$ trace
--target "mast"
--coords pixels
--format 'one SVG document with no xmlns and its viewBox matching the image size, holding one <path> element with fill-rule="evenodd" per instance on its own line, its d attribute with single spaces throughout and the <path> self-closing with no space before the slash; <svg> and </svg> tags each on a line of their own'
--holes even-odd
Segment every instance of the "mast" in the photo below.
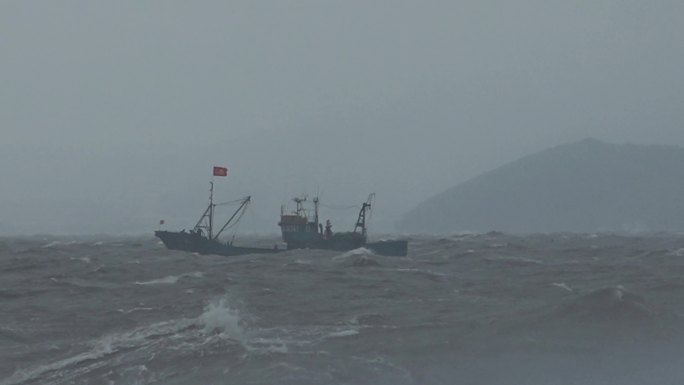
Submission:
<svg viewBox="0 0 684 385">
<path fill-rule="evenodd" d="M 365 237 L 367 236 L 366 219 L 366 212 L 370 210 L 372 201 L 376 193 L 371 193 L 368 198 L 366 202 L 363 203 L 358 216 L 354 230 L 354 233 L 357 233 L 357 229 L 360 228 L 361 230 L 361 234 Z"/>
<path fill-rule="evenodd" d="M 314 205 L 315 218 L 315 223 L 316 227 L 318 227 L 319 219 L 319 199 L 320 198 L 316 197 L 313 199 Z"/>
<path fill-rule="evenodd" d="M 213 179 L 210 183 L 210 200 L 209 207 L 208 228 L 208 239 L 212 239 L 213 219 L 214 213 L 213 194 L 213 190 L 214 184 Z"/>
<path fill-rule="evenodd" d="M 213 230 L 213 221 L 215 204 L 213 204 L 213 180 L 210 183 L 210 195 L 209 204 L 200 218 L 193 229 L 193 230 L 198 231 L 204 229 L 209 240 L 212 238 Z"/>
<path fill-rule="evenodd" d="M 218 167 L 214 166 L 210 186 L 209 205 L 202 215 L 193 229 L 196 234 L 206 235 L 209 240 L 215 238 L 213 234 L 214 232 L 213 224 L 214 220 L 214 210 L 217 205 L 213 203 L 214 177 L 217 176 L 227 176 L 228 169 L 224 167 Z"/>
</svg>

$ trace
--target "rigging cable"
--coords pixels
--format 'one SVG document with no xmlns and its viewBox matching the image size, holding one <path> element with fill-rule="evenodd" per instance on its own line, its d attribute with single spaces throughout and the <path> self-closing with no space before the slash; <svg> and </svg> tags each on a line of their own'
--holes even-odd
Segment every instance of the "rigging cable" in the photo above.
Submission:
<svg viewBox="0 0 684 385">
<path fill-rule="evenodd" d="M 214 206 L 235 205 L 238 205 L 236 204 L 241 203 L 244 201 L 245 201 L 246 197 L 244 198 L 242 198 L 234 200 L 218 203 L 215 203 Z"/>
<path fill-rule="evenodd" d="M 320 206 L 323 207 L 334 210 L 343 210 L 358 209 L 362 206 L 358 205 L 352 205 L 342 206 L 334 205 L 330 205 L 319 203 Z"/>
</svg>

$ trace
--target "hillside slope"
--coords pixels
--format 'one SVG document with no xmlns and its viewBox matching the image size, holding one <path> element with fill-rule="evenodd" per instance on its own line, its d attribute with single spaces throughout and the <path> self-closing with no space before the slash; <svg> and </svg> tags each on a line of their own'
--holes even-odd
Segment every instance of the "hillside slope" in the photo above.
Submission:
<svg viewBox="0 0 684 385">
<path fill-rule="evenodd" d="M 440 233 L 459 231 L 553 232 L 570 231 L 652 231 L 684 229 L 684 148 L 671 146 L 617 145 L 586 138 L 579 142 L 555 147 L 520 159 L 458 185 L 426 201 L 407 213 L 397 225 L 400 231 Z"/>
</svg>

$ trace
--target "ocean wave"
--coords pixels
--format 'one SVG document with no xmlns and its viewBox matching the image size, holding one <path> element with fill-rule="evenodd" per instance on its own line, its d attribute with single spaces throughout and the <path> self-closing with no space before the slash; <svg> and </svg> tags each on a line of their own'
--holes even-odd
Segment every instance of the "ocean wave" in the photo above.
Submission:
<svg viewBox="0 0 684 385">
<path fill-rule="evenodd" d="M 356 328 L 352 328 L 354 329 L 345 329 L 329 333 L 326 337 L 329 338 L 338 338 L 347 337 L 359 334 L 361 332 Z"/>
<path fill-rule="evenodd" d="M 657 314 L 652 307 L 643 297 L 626 291 L 623 286 L 613 286 L 595 290 L 589 293 L 583 295 L 576 299 L 571 303 L 564 307 L 562 314 L 567 317 L 571 317 L 580 320 L 616 323 L 631 323 L 654 319 Z"/>
<path fill-rule="evenodd" d="M 140 285 L 146 285 L 169 284 L 176 284 L 180 280 L 184 278 L 201 278 L 205 275 L 201 272 L 197 271 L 195 272 L 182 274 L 180 275 L 172 275 L 161 278 L 148 281 L 139 282 L 135 282 L 135 284 Z"/>
<path fill-rule="evenodd" d="M 102 281 L 90 280 L 79 278 L 64 278 L 50 277 L 50 281 L 60 285 L 64 285 L 82 289 L 115 289 L 120 288 L 120 285 L 108 282 Z"/>
<path fill-rule="evenodd" d="M 361 255 L 369 256 L 376 255 L 371 250 L 364 247 L 359 247 L 361 248 L 354 249 L 333 257 L 332 260 L 343 260 L 348 259 L 352 257 L 363 256 Z"/>
<path fill-rule="evenodd" d="M 245 334 L 241 323 L 242 321 L 238 310 L 231 307 L 225 297 L 212 301 L 205 307 L 204 311 L 197 319 L 198 324 L 202 326 L 205 333 L 218 333 L 236 340 L 242 340 Z"/>
<path fill-rule="evenodd" d="M 19 369 L 11 376 L 0 383 L 0 385 L 16 385 L 40 377 L 46 373 L 58 371 L 67 367 L 87 361 L 96 360 L 106 356 L 114 352 L 110 344 L 103 340 L 98 343 L 90 350 L 50 363 L 27 369 Z"/>
<path fill-rule="evenodd" d="M 409 273 L 423 276 L 427 277 L 431 279 L 436 279 L 434 278 L 440 279 L 446 277 L 446 274 L 432 271 L 424 269 L 412 268 L 397 268 L 392 270 L 402 273 Z"/>
<path fill-rule="evenodd" d="M 59 246 L 63 244 L 63 242 L 59 241 L 54 241 L 50 242 L 41 246 L 43 248 L 51 248 L 57 246 Z"/>
<path fill-rule="evenodd" d="M 300 327 L 290 327 L 266 329 L 252 329 L 245 335 L 249 338 L 243 341 L 245 346 L 249 351 L 261 354 L 272 353 L 293 352 L 319 344 L 326 340 L 350 337 L 360 334 L 362 328 L 358 325 L 350 324 L 352 325 L 324 325 Z"/>
<path fill-rule="evenodd" d="M 26 293 L 18 293 L 20 292 L 4 289 L 0 289 L 0 299 L 15 299 L 23 297 Z"/>
<path fill-rule="evenodd" d="M 122 309 L 118 309 L 117 311 L 123 314 L 129 314 L 134 312 L 143 311 L 151 311 L 155 309 L 151 307 L 137 307 L 130 309 L 126 310 Z"/>
<path fill-rule="evenodd" d="M 81 244 L 83 242 L 81 242 L 77 240 L 73 240 L 65 241 L 55 240 L 41 246 L 43 248 L 51 248 L 59 246 L 69 246 Z"/>
<path fill-rule="evenodd" d="M 496 257 L 484 257 L 483 260 L 490 262 L 500 262 L 505 264 L 516 265 L 528 265 L 532 264 L 541 265 L 544 263 L 542 261 L 530 258 L 525 257 L 503 256 L 498 256 Z"/>
<path fill-rule="evenodd" d="M 239 312 L 230 306 L 226 299 L 222 298 L 210 301 L 198 317 L 190 319 L 185 318 L 155 323 L 124 332 L 105 335 L 89 342 L 84 345 L 85 351 L 53 362 L 29 368 L 18 369 L 12 376 L 0 382 L 0 385 L 16 385 L 47 376 L 53 376 L 63 381 L 70 376 L 83 371 L 80 365 L 87 362 L 90 370 L 97 366 L 105 365 L 100 361 L 114 354 L 122 351 L 150 349 L 158 345 L 173 343 L 187 346 L 191 348 L 199 348 L 204 344 L 209 344 L 214 342 L 216 338 L 234 340 L 238 342 L 244 338 Z M 210 335 L 212 338 L 202 338 Z M 71 372 L 64 372 L 70 368 Z"/>
<path fill-rule="evenodd" d="M 569 287 L 566 283 L 562 282 L 555 282 L 551 284 L 551 285 L 565 290 L 569 292 L 573 292 L 573 289 Z"/>
<path fill-rule="evenodd" d="M 378 262 L 376 254 L 367 248 L 362 247 L 360 248 L 354 249 L 333 257 L 332 261 L 336 263 L 340 263 L 343 265 L 357 267 L 367 267 L 378 266 L 382 265 Z"/>
</svg>

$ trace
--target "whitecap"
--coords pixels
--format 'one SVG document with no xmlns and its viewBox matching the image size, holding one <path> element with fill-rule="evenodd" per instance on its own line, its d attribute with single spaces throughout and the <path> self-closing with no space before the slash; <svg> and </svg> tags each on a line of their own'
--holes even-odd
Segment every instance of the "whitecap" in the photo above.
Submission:
<svg viewBox="0 0 684 385">
<path fill-rule="evenodd" d="M 351 257 L 360 256 L 371 255 L 375 255 L 372 251 L 366 248 L 362 247 L 355 249 L 346 252 L 342 254 L 336 256 L 331 259 L 335 260 L 339 260 L 346 259 Z"/>
<path fill-rule="evenodd" d="M 241 323 L 241 319 L 238 310 L 231 307 L 225 298 L 212 301 L 204 308 L 204 311 L 197 319 L 198 326 L 202 326 L 205 333 L 218 333 L 237 340 L 243 339 L 244 333 Z"/>
<path fill-rule="evenodd" d="M 289 349 L 285 341 L 278 338 L 273 339 L 261 338 L 255 338 L 245 345 L 245 347 L 248 351 L 253 352 L 259 354 L 284 354 L 289 353 Z"/>
<path fill-rule="evenodd" d="M 438 277 L 446 277 L 446 274 L 432 271 L 414 268 L 396 268 L 398 269 L 393 269 L 398 272 L 411 273 L 416 273 L 421 274 Z"/>
<path fill-rule="evenodd" d="M 138 281 L 134 282 L 139 285 L 145 285 L 166 284 L 174 284 L 178 282 L 182 276 L 167 276 L 165 277 L 148 281 L 140 282 L 136 282 Z"/>
<path fill-rule="evenodd" d="M 503 256 L 496 257 L 487 257 L 483 258 L 483 260 L 495 262 L 507 262 L 511 263 L 532 264 L 543 264 L 543 262 L 539 260 L 534 259 L 525 257 Z"/>
<path fill-rule="evenodd" d="M 49 248 L 61 245 L 63 243 L 60 241 L 52 241 L 42 246 L 42 248 Z"/>
<path fill-rule="evenodd" d="M 187 273 L 177 276 L 172 275 L 161 278 L 148 281 L 138 282 L 136 280 L 135 284 L 140 285 L 144 285 L 167 284 L 176 284 L 180 279 L 188 277 L 195 278 L 201 278 L 204 276 L 203 273 L 198 271 L 198 272 Z"/>
<path fill-rule="evenodd" d="M 360 333 L 358 329 L 346 329 L 344 330 L 336 331 L 331 333 L 327 335 L 327 337 L 332 338 L 338 338 L 351 336 L 356 335 Z"/>
<path fill-rule="evenodd" d="M 132 349 L 142 349 L 169 340 L 155 337 L 174 336 L 180 333 L 194 333 L 220 332 L 213 337 L 228 337 L 239 341 L 244 336 L 240 325 L 241 321 L 238 312 L 230 307 L 225 299 L 209 302 L 203 313 L 195 319 L 182 319 L 159 322 L 124 332 L 105 335 L 89 342 L 84 346 L 85 351 L 53 362 L 29 368 L 17 369 L 11 377 L 0 381 L 0 385 L 17 385 L 46 376 L 63 376 L 62 370 L 93 361 L 92 365 L 101 365 L 106 357 L 123 350 Z M 152 308 L 133 308 L 123 313 L 146 310 Z"/>
<path fill-rule="evenodd" d="M 111 344 L 103 340 L 98 343 L 90 350 L 52 363 L 39 366 L 32 369 L 19 369 L 11 376 L 0 383 L 0 385 L 11 385 L 20 384 L 33 379 L 37 378 L 46 373 L 59 370 L 72 365 L 78 364 L 85 361 L 96 360 L 113 353 L 113 350 Z"/>
<path fill-rule="evenodd" d="M 120 309 L 117 310 L 117 311 L 124 314 L 128 314 L 139 311 L 149 311 L 154 310 L 154 308 L 148 307 L 136 307 L 128 310 Z"/>
<path fill-rule="evenodd" d="M 554 282 L 553 284 L 552 282 L 552 286 L 558 287 L 562 289 L 566 290 L 570 292 L 573 292 L 573 289 L 569 287 L 566 283 L 560 282 L 562 283 L 558 283 Z"/>
</svg>

